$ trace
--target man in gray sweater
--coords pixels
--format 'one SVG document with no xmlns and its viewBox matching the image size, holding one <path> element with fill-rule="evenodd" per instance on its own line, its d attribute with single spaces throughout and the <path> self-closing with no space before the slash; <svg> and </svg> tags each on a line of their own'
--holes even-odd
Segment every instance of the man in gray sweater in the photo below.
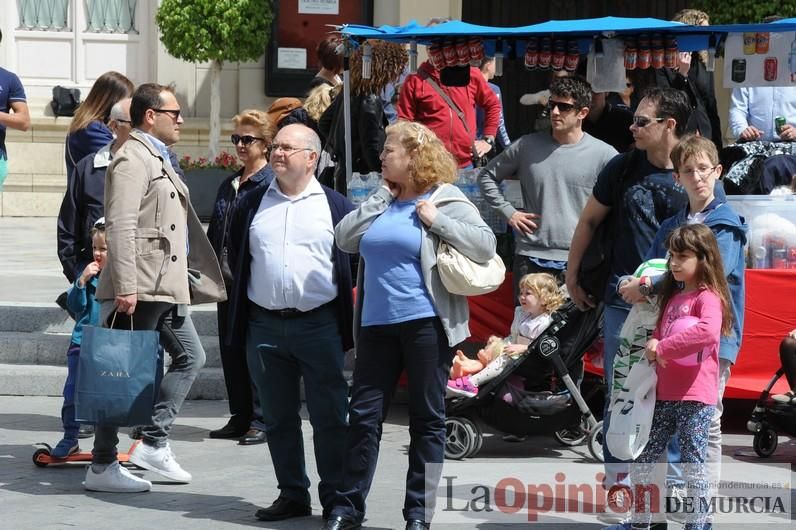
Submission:
<svg viewBox="0 0 796 530">
<path fill-rule="evenodd" d="M 485 167 L 478 176 L 479 185 L 487 203 L 505 217 L 515 233 L 514 282 L 516 294 L 519 280 L 523 275 L 534 272 L 548 272 L 557 276 L 562 283 L 570 243 L 581 212 L 585 205 L 600 171 L 618 152 L 612 147 L 582 131 L 582 124 L 588 113 L 592 95 L 590 84 L 580 77 L 566 77 L 553 80 L 548 106 L 552 130 L 524 135 Z M 518 210 L 507 201 L 499 189 L 499 182 L 509 178 L 519 178 L 525 211 Z"/>
</svg>

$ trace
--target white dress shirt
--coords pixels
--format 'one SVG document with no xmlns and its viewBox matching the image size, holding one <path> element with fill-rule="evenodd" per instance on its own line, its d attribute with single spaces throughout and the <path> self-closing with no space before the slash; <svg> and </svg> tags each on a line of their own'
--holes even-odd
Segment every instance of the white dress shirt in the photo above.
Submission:
<svg viewBox="0 0 796 530">
<path fill-rule="evenodd" d="M 781 141 L 775 130 L 774 119 L 778 116 L 785 117 L 787 125 L 796 126 L 796 87 L 763 87 L 734 88 L 732 92 L 729 113 L 731 135 L 737 139 L 747 127 L 752 126 L 762 131 L 763 137 L 759 140 L 768 141 Z"/>
<path fill-rule="evenodd" d="M 334 232 L 331 213 L 326 196 L 319 182 L 314 178 L 304 191 L 292 198 L 283 194 L 275 177 L 264 195 L 250 226 L 248 235 L 251 259 L 250 276 L 247 289 L 248 298 L 261 307 L 272 310 L 294 308 L 303 311 L 312 310 L 335 299 L 338 295 L 332 259 Z"/>
</svg>

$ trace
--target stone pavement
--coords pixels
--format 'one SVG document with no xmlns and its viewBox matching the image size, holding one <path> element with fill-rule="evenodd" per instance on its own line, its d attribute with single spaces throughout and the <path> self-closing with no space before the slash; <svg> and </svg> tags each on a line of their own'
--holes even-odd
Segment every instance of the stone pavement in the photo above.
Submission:
<svg viewBox="0 0 796 530">
<path fill-rule="evenodd" d="M 84 464 L 39 468 L 34 466 L 31 457 L 36 442 L 56 443 L 60 437 L 60 398 L 0 396 L 0 527 L 9 530 L 82 528 L 103 529 L 163 528 L 176 529 L 224 529 L 248 526 L 279 529 L 316 529 L 322 525 L 316 491 L 312 489 L 315 516 L 276 523 L 260 523 L 252 516 L 257 508 L 270 503 L 277 495 L 272 467 L 266 446 L 239 447 L 234 441 L 206 439 L 208 429 L 220 427 L 227 409 L 225 401 L 187 401 L 172 434 L 172 447 L 180 463 L 194 475 L 193 483 L 186 485 L 174 485 L 149 472 L 139 472 L 154 482 L 153 492 L 138 494 L 85 493 L 81 484 L 85 475 Z M 365 528 L 373 530 L 403 528 L 402 510 L 408 434 L 405 407 L 396 407 L 384 427 L 381 456 L 368 504 L 368 517 Z M 503 443 L 496 435 L 487 438 L 480 454 L 469 461 L 475 464 L 547 462 L 565 465 L 588 461 L 586 446 L 563 448 L 550 437 L 533 437 L 520 444 Z M 747 450 L 752 446 L 749 434 L 730 434 L 725 436 L 725 461 L 732 461 L 738 449 Z M 772 460 L 779 462 L 796 462 L 796 445 L 784 437 Z M 533 528 L 541 530 L 563 530 L 571 528 L 595 530 L 604 526 L 595 521 L 591 524 L 534 524 Z M 466 528 L 495 529 L 510 526 L 484 523 L 476 526 L 433 525 L 443 529 Z M 314 489 L 317 479 L 314 470 L 314 460 L 310 451 L 308 455 L 308 469 Z M 305 447 L 311 447 L 310 425 L 304 420 Z M 723 529 L 750 530 L 750 525 L 719 525 Z M 783 530 L 794 527 L 787 525 L 766 525 L 766 529 Z M 131 441 L 122 433 L 120 447 L 125 448 Z M 91 439 L 81 441 L 83 449 L 91 448 Z"/>
</svg>

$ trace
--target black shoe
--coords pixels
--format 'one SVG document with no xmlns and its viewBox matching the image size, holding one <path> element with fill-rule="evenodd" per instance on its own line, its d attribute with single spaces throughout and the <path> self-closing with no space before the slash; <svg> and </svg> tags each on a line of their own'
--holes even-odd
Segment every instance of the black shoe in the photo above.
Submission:
<svg viewBox="0 0 796 530">
<path fill-rule="evenodd" d="M 266 435 L 265 431 L 258 429 L 252 428 L 247 431 L 246 434 L 241 437 L 239 441 L 239 445 L 254 445 L 261 444 L 266 442 Z"/>
<path fill-rule="evenodd" d="M 430 527 L 430 523 L 425 523 L 424 521 L 415 519 L 411 519 L 406 522 L 405 530 L 428 530 Z"/>
<path fill-rule="evenodd" d="M 356 530 L 361 528 L 361 523 L 343 516 L 337 515 L 329 518 L 325 523 L 321 530 Z"/>
<path fill-rule="evenodd" d="M 83 439 L 92 437 L 95 433 L 95 428 L 93 424 L 81 424 L 79 428 L 78 437 L 79 439 Z"/>
<path fill-rule="evenodd" d="M 257 510 L 255 517 L 261 521 L 277 521 L 297 517 L 303 517 L 311 515 L 311 506 L 279 496 L 270 507 Z"/>
<path fill-rule="evenodd" d="M 235 425 L 231 422 L 229 422 L 223 427 L 209 432 L 209 437 L 215 439 L 230 439 L 239 438 L 247 433 L 248 429 L 248 425 L 241 427 Z"/>
</svg>

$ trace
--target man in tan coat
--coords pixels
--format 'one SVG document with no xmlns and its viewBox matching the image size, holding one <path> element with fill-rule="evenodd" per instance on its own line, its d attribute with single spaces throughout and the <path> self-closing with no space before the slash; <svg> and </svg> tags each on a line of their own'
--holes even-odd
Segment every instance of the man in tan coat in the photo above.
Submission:
<svg viewBox="0 0 796 530">
<path fill-rule="evenodd" d="M 161 383 L 151 425 L 142 428 L 142 441 L 129 457 L 132 463 L 178 482 L 189 483 L 192 477 L 176 461 L 168 443 L 168 432 L 205 359 L 205 354 L 187 310 L 189 304 L 223 301 L 226 297 L 216 257 L 190 202 L 187 188 L 172 168 L 166 146 L 178 142 L 182 121 L 179 104 L 170 88 L 155 84 L 144 84 L 137 89 L 132 98 L 130 113 L 133 128 L 130 137 L 117 153 L 106 173 L 105 196 L 106 235 L 108 246 L 108 260 L 98 285 L 97 299 L 101 301 L 101 319 L 106 325 L 112 312 L 117 311 L 114 327 L 129 329 L 133 317 L 135 330 L 153 329 L 159 331 L 161 344 L 173 359 Z M 85 486 L 87 490 L 119 492 L 149 491 L 151 483 L 128 472 L 117 463 L 118 428 L 97 424 L 92 464 L 87 471 Z"/>
</svg>

